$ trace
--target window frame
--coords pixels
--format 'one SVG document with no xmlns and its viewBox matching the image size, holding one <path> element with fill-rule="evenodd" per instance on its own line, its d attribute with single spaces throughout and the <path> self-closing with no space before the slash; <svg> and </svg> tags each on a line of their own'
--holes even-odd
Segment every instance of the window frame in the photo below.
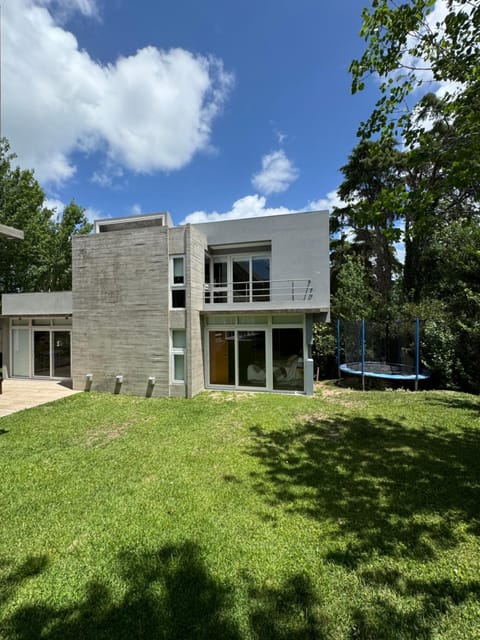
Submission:
<svg viewBox="0 0 480 640">
<path fill-rule="evenodd" d="M 186 368 L 186 329 L 178 328 L 180 329 L 170 329 L 170 352 L 171 372 L 170 379 L 172 384 L 185 384 Z M 184 376 L 182 380 L 177 379 L 175 376 L 175 357 L 183 357 L 184 366 L 183 368 Z M 174 346 L 174 332 L 183 332 L 185 339 L 185 346 L 181 347 L 177 346 Z"/>
<path fill-rule="evenodd" d="M 179 254 L 170 256 L 170 275 L 169 279 L 170 287 L 170 309 L 186 309 L 186 271 L 185 254 Z M 177 260 L 181 260 L 183 265 L 182 282 L 175 282 L 175 264 Z M 174 305 L 174 292 L 178 292 L 183 290 L 185 293 L 185 301 L 183 306 Z"/>
</svg>

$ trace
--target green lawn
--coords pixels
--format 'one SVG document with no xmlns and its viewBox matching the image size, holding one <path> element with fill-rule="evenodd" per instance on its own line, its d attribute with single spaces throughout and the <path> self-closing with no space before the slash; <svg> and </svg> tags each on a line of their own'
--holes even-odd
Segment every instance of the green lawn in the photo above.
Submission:
<svg viewBox="0 0 480 640">
<path fill-rule="evenodd" d="M 261 394 L 204 394 L 192 400 L 157 400 L 84 393 L 0 420 L 0 638 L 5 639 L 89 640 L 150 638 L 207 639 L 445 639 L 480 638 L 480 398 L 457 393 L 388 391 L 363 393 L 339 388 L 323 384 L 314 398 Z"/>
</svg>

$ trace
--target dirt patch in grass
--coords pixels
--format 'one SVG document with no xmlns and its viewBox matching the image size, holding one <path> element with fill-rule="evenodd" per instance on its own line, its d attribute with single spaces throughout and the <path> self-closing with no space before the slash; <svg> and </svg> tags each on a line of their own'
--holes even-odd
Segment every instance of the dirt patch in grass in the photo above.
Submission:
<svg viewBox="0 0 480 640">
<path fill-rule="evenodd" d="M 367 406 L 365 400 L 360 398 L 360 391 L 352 388 L 340 386 L 336 386 L 330 381 L 325 382 L 320 382 L 315 384 L 315 392 L 318 398 L 327 402 L 342 406 L 348 408 L 359 408 Z"/>
<path fill-rule="evenodd" d="M 251 399 L 255 394 L 254 392 L 237 392 L 233 393 L 223 392 L 209 392 L 209 398 L 214 402 L 239 402 L 243 400 Z"/>
<path fill-rule="evenodd" d="M 124 435 L 128 430 L 136 425 L 136 422 L 124 422 L 122 423 L 114 423 L 90 430 L 86 434 L 86 438 L 85 445 L 88 447 L 98 447 L 105 446 Z"/>
<path fill-rule="evenodd" d="M 318 432 L 317 435 L 326 438 L 334 440 L 342 436 L 342 426 L 325 413 L 321 412 L 316 412 L 318 413 L 307 415 L 299 416 L 300 423 L 305 426 Z M 305 439 L 309 439 L 310 438 L 304 435 Z M 310 437 L 315 437 L 311 433 Z"/>
</svg>

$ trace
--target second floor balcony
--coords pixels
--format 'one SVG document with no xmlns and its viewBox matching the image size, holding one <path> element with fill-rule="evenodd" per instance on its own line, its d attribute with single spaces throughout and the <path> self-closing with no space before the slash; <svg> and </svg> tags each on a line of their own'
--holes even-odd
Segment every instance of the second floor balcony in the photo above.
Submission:
<svg viewBox="0 0 480 640">
<path fill-rule="evenodd" d="M 295 309 L 308 308 L 312 305 L 313 288 L 311 279 L 286 279 L 284 280 L 239 281 L 216 283 L 205 283 L 204 288 L 204 310 L 250 309 L 264 310 L 275 309 Z"/>
</svg>

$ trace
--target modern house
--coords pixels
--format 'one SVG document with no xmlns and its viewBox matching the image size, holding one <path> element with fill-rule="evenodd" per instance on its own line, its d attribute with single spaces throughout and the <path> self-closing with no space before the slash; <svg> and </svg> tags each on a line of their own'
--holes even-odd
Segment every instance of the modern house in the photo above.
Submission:
<svg viewBox="0 0 480 640">
<path fill-rule="evenodd" d="M 329 231 L 327 211 L 173 226 L 168 212 L 96 221 L 94 234 L 74 238 L 72 292 L 3 295 L 2 320 L 4 374 L 27 377 L 72 378 L 73 388 L 152 396 L 191 397 L 205 389 L 256 390 L 305 393 L 313 392 L 312 324 L 329 320 Z"/>
</svg>

